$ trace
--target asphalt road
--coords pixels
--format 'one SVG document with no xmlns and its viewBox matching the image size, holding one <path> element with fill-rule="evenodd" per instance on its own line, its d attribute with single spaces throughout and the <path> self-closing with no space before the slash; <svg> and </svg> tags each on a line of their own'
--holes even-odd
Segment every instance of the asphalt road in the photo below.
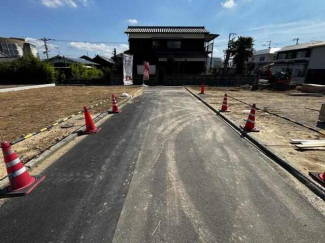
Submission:
<svg viewBox="0 0 325 243">
<path fill-rule="evenodd" d="M 28 196 L 8 200 L 0 209 L 0 242 L 142 242 L 325 242 L 325 221 L 323 216 L 316 210 L 294 189 L 284 179 L 258 150 L 241 138 L 228 126 L 182 88 L 172 87 L 149 87 L 142 96 L 137 97 L 118 114 L 106 121 L 98 134 L 88 136 L 43 172 L 48 178 Z"/>
</svg>

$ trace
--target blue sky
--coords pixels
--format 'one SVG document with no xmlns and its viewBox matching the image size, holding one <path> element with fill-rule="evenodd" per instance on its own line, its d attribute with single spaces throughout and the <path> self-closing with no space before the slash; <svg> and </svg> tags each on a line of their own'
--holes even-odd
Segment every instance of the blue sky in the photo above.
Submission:
<svg viewBox="0 0 325 243">
<path fill-rule="evenodd" d="M 128 25 L 191 25 L 204 26 L 212 33 L 221 34 L 215 42 L 215 56 L 223 57 L 223 51 L 226 47 L 229 32 L 233 32 L 239 35 L 255 37 L 255 50 L 264 49 L 268 41 L 272 40 L 272 47 L 281 47 L 294 44 L 293 39 L 300 38 L 300 43 L 316 40 L 325 40 L 325 0 L 158 0 L 126 0 L 122 1 L 104 0 L 1 0 L 0 17 L 1 25 L 0 36 L 13 37 L 26 37 L 31 42 L 37 45 L 42 56 L 42 43 L 36 39 L 44 37 L 55 39 L 55 41 L 50 41 L 51 55 L 62 54 L 69 56 L 80 56 L 88 52 L 91 57 L 97 54 L 110 56 L 114 46 L 119 52 L 127 49 L 127 37 L 124 32 Z"/>
</svg>

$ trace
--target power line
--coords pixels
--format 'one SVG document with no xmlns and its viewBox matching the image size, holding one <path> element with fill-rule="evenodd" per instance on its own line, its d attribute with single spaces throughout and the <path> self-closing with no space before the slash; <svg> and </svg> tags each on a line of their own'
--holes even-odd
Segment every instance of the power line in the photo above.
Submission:
<svg viewBox="0 0 325 243">
<path fill-rule="evenodd" d="M 281 23 L 279 24 L 289 24 L 302 21 L 303 20 L 309 19 L 314 17 L 318 15 L 324 14 L 325 13 L 325 9 L 320 11 L 319 11 L 301 18 L 294 19 L 287 22 Z M 238 33 L 238 34 L 250 32 L 259 31 L 262 29 L 258 28 L 260 29 L 256 28 L 258 29 L 247 30 L 239 32 Z"/>
<path fill-rule="evenodd" d="M 63 42 L 84 42 L 98 44 L 104 43 L 107 44 L 112 44 L 116 43 L 114 44 L 123 43 L 129 43 L 127 42 L 113 42 L 101 41 L 103 42 L 99 41 L 89 41 L 81 40 L 83 41 L 79 40 L 64 40 L 56 39 L 52 39 L 52 41 Z"/>
</svg>

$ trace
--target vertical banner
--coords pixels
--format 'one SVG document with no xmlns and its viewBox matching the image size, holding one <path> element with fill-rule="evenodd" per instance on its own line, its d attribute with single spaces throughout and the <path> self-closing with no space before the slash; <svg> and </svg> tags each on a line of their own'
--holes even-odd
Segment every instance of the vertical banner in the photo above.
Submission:
<svg viewBox="0 0 325 243">
<path fill-rule="evenodd" d="M 124 85 L 132 85 L 133 83 L 132 68 L 133 70 L 133 55 L 123 54 L 123 79 Z"/>
<path fill-rule="evenodd" d="M 143 80 L 149 80 L 150 71 L 149 66 L 149 62 L 143 62 L 144 69 L 143 72 L 143 77 L 144 75 Z"/>
</svg>

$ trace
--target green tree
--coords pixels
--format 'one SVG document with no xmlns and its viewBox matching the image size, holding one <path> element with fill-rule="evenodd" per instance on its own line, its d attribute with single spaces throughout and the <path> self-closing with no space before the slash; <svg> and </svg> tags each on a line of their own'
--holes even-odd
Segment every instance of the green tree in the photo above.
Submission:
<svg viewBox="0 0 325 243">
<path fill-rule="evenodd" d="M 86 72 L 86 68 L 82 64 L 78 63 L 73 63 L 75 64 L 71 64 L 70 67 L 72 78 L 78 80 L 82 79 L 84 75 L 82 75 Z"/>
<path fill-rule="evenodd" d="M 237 40 L 233 41 L 231 41 L 230 46 L 230 50 L 232 58 L 233 56 L 233 61 L 236 66 L 236 73 L 238 74 L 242 74 L 245 67 L 245 65 L 248 61 L 249 58 L 253 56 L 253 52 L 254 40 L 252 37 L 246 37 L 240 36 Z"/>
<path fill-rule="evenodd" d="M 70 66 L 72 77 L 74 79 L 79 80 L 83 79 L 84 80 L 99 79 L 103 77 L 104 75 L 102 71 L 98 69 L 94 68 L 87 68 L 83 65 L 79 63 L 75 63 Z"/>
<path fill-rule="evenodd" d="M 56 78 L 56 73 L 54 67 L 48 63 L 41 61 L 37 58 L 31 55 L 30 56 L 22 57 L 12 62 L 8 63 L 0 63 L 0 81 L 7 83 L 14 83 L 21 84 L 32 83 L 36 84 L 45 83 L 51 83 L 55 82 Z"/>
</svg>

